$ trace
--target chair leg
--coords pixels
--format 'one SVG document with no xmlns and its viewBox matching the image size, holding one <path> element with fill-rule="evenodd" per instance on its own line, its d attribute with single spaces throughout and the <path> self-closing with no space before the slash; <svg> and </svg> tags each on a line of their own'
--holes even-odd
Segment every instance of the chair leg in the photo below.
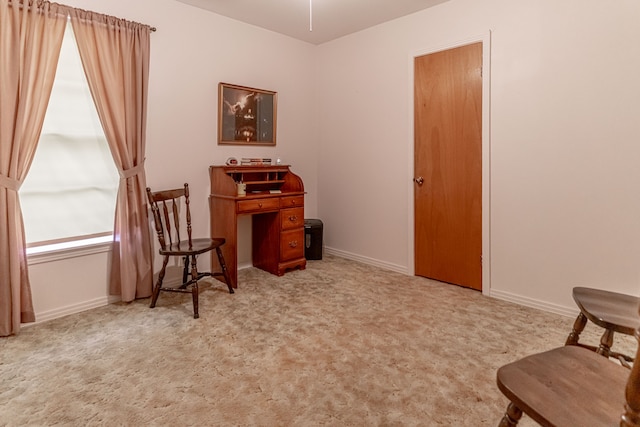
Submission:
<svg viewBox="0 0 640 427">
<path fill-rule="evenodd" d="M 628 402 L 625 406 L 625 412 L 621 418 L 620 427 L 634 427 L 640 425 L 640 408 L 637 407 L 637 402 Z"/>
<path fill-rule="evenodd" d="M 217 246 L 216 251 L 216 253 L 218 258 L 225 281 L 228 287 L 230 293 L 233 294 L 234 292 L 233 288 L 233 284 L 230 277 L 222 252 L 221 248 Z"/>
<path fill-rule="evenodd" d="M 153 289 L 151 302 L 150 304 L 150 308 L 154 308 L 156 304 L 160 291 L 166 271 L 166 267 L 168 263 L 169 256 L 165 256 L 164 258 L 162 267 L 159 273 L 157 282 Z"/>
<path fill-rule="evenodd" d="M 198 276 L 196 258 L 195 256 L 191 256 L 191 275 L 193 283 L 192 288 L 192 295 L 194 314 L 194 319 L 199 318 L 199 305 L 198 298 L 199 294 L 198 283 Z"/>
<path fill-rule="evenodd" d="M 613 339 L 614 333 L 611 329 L 606 329 L 600 340 L 600 345 L 596 351 L 596 353 L 604 356 L 609 358 L 611 351 L 611 347 L 613 344 Z"/>
<path fill-rule="evenodd" d="M 186 256 L 183 259 L 184 266 L 183 269 L 183 279 L 182 277 L 183 288 L 187 286 L 185 285 L 188 281 L 189 271 L 189 258 L 190 257 Z"/>
<path fill-rule="evenodd" d="M 501 420 L 498 427 L 515 427 L 518 423 L 522 416 L 522 412 L 515 404 L 511 402 L 508 406 L 505 414 Z"/>
<path fill-rule="evenodd" d="M 588 320 L 586 316 L 581 312 L 580 313 L 574 323 L 573 328 L 566 341 L 564 345 L 576 345 L 578 342 L 580 334 L 584 329 Z"/>
</svg>

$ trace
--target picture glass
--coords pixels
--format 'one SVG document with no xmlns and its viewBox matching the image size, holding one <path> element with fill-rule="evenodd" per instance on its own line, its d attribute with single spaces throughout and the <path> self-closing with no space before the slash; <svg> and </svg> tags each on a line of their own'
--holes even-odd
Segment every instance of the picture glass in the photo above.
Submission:
<svg viewBox="0 0 640 427">
<path fill-rule="evenodd" d="M 246 87 L 219 83 L 219 131 L 218 140 L 219 144 L 250 145 L 275 145 L 276 141 L 276 92 L 269 91 Z"/>
</svg>

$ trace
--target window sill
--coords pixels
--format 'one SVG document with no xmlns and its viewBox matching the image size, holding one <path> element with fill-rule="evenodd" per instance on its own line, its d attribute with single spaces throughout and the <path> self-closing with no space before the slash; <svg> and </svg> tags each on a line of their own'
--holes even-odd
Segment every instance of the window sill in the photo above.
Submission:
<svg viewBox="0 0 640 427">
<path fill-rule="evenodd" d="M 111 250 L 113 235 L 105 236 L 68 242 L 35 247 L 27 248 L 28 265 L 59 261 L 65 259 L 107 252 Z"/>
</svg>

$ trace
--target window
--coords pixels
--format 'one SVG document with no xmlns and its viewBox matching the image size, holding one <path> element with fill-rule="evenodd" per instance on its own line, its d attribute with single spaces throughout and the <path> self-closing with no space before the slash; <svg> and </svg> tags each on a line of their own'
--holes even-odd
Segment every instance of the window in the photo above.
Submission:
<svg viewBox="0 0 640 427">
<path fill-rule="evenodd" d="M 40 139 L 32 165 L 20 191 L 20 199 L 24 220 L 27 246 L 35 246 L 56 242 L 78 240 L 89 236 L 112 235 L 116 196 L 119 180 L 119 175 L 108 147 L 84 73 L 71 26 L 68 22 L 64 38 L 54 84 Z"/>
</svg>

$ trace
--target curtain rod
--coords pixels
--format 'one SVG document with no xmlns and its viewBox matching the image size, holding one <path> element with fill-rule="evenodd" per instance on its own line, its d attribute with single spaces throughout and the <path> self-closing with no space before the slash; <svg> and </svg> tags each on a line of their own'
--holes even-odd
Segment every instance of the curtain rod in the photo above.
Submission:
<svg viewBox="0 0 640 427">
<path fill-rule="evenodd" d="M 89 11 L 84 9 L 74 7 L 61 4 L 57 4 L 60 6 L 67 9 L 74 9 L 98 15 L 100 15 L 118 20 L 127 21 L 126 19 L 116 17 L 96 12 Z M 18 6 L 22 9 L 24 7 L 23 0 L 12 0 L 8 0 L 8 5 L 13 6 L 14 2 L 17 1 Z M 40 7 L 43 3 L 51 3 L 46 0 L 38 0 L 36 6 L 36 7 Z M 151 32 L 155 32 L 157 31 L 156 27 L 148 26 Z M 133 21 L 128 21 L 138 24 L 137 22 Z M 147 24 L 139 24 L 141 25 L 145 25 Z M 56 4 L 58 3 L 53 3 Z"/>
</svg>

